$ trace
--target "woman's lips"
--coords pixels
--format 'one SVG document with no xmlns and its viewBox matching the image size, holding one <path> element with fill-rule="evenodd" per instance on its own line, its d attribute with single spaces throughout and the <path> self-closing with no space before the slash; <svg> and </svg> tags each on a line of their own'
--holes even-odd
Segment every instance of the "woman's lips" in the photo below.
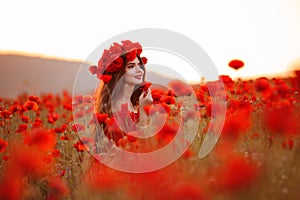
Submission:
<svg viewBox="0 0 300 200">
<path fill-rule="evenodd" d="M 142 75 L 138 75 L 134 76 L 134 77 L 138 79 L 142 79 Z"/>
</svg>

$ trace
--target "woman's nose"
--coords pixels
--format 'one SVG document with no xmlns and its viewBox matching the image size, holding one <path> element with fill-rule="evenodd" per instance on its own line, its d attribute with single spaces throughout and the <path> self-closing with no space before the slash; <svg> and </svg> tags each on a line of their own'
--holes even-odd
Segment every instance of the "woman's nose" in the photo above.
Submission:
<svg viewBox="0 0 300 200">
<path fill-rule="evenodd" d="M 137 72 L 141 72 L 144 73 L 143 68 L 142 70 L 141 66 L 138 66 L 137 68 Z"/>
</svg>

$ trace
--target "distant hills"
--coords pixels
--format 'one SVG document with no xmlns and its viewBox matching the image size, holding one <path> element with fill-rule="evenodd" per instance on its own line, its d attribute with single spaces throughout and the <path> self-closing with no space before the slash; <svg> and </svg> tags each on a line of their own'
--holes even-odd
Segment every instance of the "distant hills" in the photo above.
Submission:
<svg viewBox="0 0 300 200">
<path fill-rule="evenodd" d="M 0 97 L 4 97 L 13 98 L 24 92 L 35 95 L 51 92 L 56 93 L 61 93 L 64 89 L 72 93 L 73 89 L 75 94 L 88 94 L 95 90 L 98 80 L 95 76 L 92 76 L 88 70 L 89 64 L 82 62 L 84 61 L 46 57 L 42 55 L 25 55 L 14 53 L 6 54 L 0 51 L 0 67 L 1 71 L 0 76 Z M 147 72 L 146 80 L 151 82 L 156 86 L 158 84 L 165 86 L 172 80 L 181 78 L 180 74 L 177 74 L 171 70 L 164 71 L 164 66 L 156 65 L 150 65 L 148 64 L 146 68 Z M 296 76 L 291 71 L 291 76 Z M 296 68 L 300 69 L 298 64 Z M 155 68 L 157 70 L 150 70 Z"/>
<path fill-rule="evenodd" d="M 37 95 L 46 92 L 60 93 L 65 89 L 72 93 L 74 86 L 74 91 L 77 93 L 86 93 L 94 90 L 98 82 L 96 77 L 91 75 L 87 69 L 89 65 L 80 61 L 76 61 L 36 56 L 5 54 L 0 54 L 0 67 L 1 71 L 0 84 L 0 96 L 12 98 L 17 96 L 19 94 L 25 92 Z M 166 76 L 162 76 L 148 70 L 147 73 L 147 80 L 158 83 L 166 84 L 173 79 Z"/>
</svg>

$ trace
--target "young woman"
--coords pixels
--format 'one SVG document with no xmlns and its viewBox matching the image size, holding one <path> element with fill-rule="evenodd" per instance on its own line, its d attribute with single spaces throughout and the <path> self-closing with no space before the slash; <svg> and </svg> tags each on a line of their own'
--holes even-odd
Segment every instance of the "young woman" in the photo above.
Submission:
<svg viewBox="0 0 300 200">
<path fill-rule="evenodd" d="M 134 43 L 128 40 L 120 42 L 122 44 L 114 43 L 108 50 L 104 50 L 104 52 L 98 63 L 98 66 L 92 70 L 100 80 L 95 93 L 95 112 L 100 116 L 102 116 L 102 121 L 100 118 L 100 125 L 105 134 L 108 138 L 113 140 L 117 143 L 121 139 L 129 132 L 139 128 L 147 126 L 149 122 L 149 118 L 144 108 L 147 105 L 151 104 L 153 100 L 151 95 L 150 84 L 145 82 L 145 76 L 146 72 L 145 67 L 147 60 L 145 57 L 141 57 L 142 49 L 141 45 L 138 43 Z"/>
</svg>

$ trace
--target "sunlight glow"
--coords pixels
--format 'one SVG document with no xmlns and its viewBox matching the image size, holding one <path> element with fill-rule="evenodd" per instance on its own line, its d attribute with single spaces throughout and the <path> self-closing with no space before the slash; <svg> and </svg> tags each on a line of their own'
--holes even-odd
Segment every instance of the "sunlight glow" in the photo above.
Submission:
<svg viewBox="0 0 300 200">
<path fill-rule="evenodd" d="M 93 1 L 50 1 L 44 2 L 31 0 L 27 1 L 13 1 L 0 2 L 1 35 L 0 40 L 0 49 L 35 53 L 74 59 L 85 60 L 96 47 L 111 37 L 120 33 L 140 28 L 160 28 L 172 30 L 185 35 L 199 44 L 211 58 L 221 74 L 227 74 L 233 77 L 245 77 L 271 75 L 278 73 L 283 74 L 289 69 L 289 65 L 300 58 L 300 3 L 295 0 L 285 0 L 241 1 L 237 0 L 221 1 L 214 0 L 210 1 L 192 1 L 188 3 L 167 0 L 159 1 L 160 7 L 156 6 L 156 0 L 141 5 L 139 1 L 135 0 L 129 3 L 125 1 L 107 1 L 103 2 Z M 235 71 L 227 66 L 228 62 L 235 58 L 245 61 L 245 68 Z M 123 13 L 126 8 L 135 11 Z"/>
</svg>

